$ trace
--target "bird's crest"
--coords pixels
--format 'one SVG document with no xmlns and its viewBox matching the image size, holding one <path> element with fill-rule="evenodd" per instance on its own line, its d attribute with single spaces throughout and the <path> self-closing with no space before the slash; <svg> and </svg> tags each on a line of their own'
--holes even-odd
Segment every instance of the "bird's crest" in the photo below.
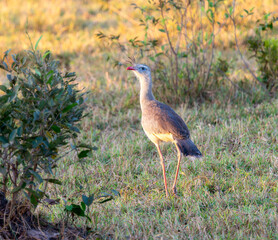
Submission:
<svg viewBox="0 0 278 240">
<path fill-rule="evenodd" d="M 133 65 L 137 62 L 136 61 L 134 56 L 131 57 L 129 56 L 126 61 L 126 64 L 130 64 Z"/>
</svg>

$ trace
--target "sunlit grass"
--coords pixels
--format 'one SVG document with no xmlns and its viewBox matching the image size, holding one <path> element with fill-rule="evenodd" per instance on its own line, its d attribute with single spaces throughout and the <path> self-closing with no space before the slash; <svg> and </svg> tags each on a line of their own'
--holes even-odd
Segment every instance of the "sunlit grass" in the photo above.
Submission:
<svg viewBox="0 0 278 240">
<path fill-rule="evenodd" d="M 99 31 L 103 31 L 108 34 L 120 34 L 124 40 L 138 36 L 143 38 L 144 32 L 139 20 L 141 18 L 140 11 L 132 6 L 133 1 L 127 0 L 118 1 L 114 0 L 109 2 L 98 0 L 94 1 L 74 0 L 64 1 L 60 0 L 56 1 L 38 1 L 32 0 L 24 1 L 24 4 L 20 4 L 15 0 L 11 0 L 2 2 L 0 12 L 0 30 L 2 33 L 0 36 L 0 54 L 8 48 L 19 50 L 25 49 L 29 46 L 29 42 L 25 35 L 27 29 L 33 39 L 38 39 L 42 34 L 44 38 L 40 45 L 42 49 L 52 49 L 57 54 L 65 52 L 72 52 L 85 54 L 89 55 L 96 50 L 98 42 L 94 35 Z M 239 12 L 254 7 L 254 14 L 246 20 L 239 20 L 240 31 L 243 35 L 252 30 L 248 26 L 252 24 L 258 19 L 262 18 L 263 15 L 274 10 L 276 6 L 276 2 L 272 0 L 256 2 L 249 0 L 247 1 L 238 1 L 236 6 Z M 221 39 L 219 44 L 229 46 L 229 42 L 232 41 L 232 27 L 230 23 L 228 27 L 226 25 L 221 33 Z M 162 33 L 158 31 L 154 31 L 152 36 L 161 39 Z M 149 6 L 147 2 L 141 0 L 135 2 L 140 6 Z M 223 14 L 220 14 L 217 20 L 222 21 L 224 16 L 225 9 L 222 8 Z M 230 6 L 233 1 L 225 1 L 225 6 Z M 200 23 L 193 23 L 197 26 Z M 189 22 L 188 24 L 194 24 Z"/>
</svg>

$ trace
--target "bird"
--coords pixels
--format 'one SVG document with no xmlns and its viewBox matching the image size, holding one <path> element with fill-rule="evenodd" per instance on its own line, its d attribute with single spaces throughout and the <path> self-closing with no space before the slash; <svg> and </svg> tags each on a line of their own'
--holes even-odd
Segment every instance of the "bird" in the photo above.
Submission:
<svg viewBox="0 0 278 240">
<path fill-rule="evenodd" d="M 177 192 L 176 185 L 178 177 L 180 164 L 182 155 L 191 156 L 198 158 L 202 157 L 202 153 L 200 151 L 190 138 L 190 133 L 188 127 L 180 116 L 169 106 L 156 100 L 152 92 L 152 82 L 151 69 L 145 64 L 134 64 L 126 69 L 133 71 L 140 83 L 140 105 L 142 113 L 141 120 L 141 124 L 146 135 L 156 147 L 159 155 L 163 173 L 164 182 L 166 197 L 169 197 L 166 177 L 165 162 L 161 151 L 160 144 L 163 142 L 172 142 L 175 146 L 177 150 L 177 155 L 178 161 L 172 189 L 173 194 L 177 197 Z"/>
</svg>

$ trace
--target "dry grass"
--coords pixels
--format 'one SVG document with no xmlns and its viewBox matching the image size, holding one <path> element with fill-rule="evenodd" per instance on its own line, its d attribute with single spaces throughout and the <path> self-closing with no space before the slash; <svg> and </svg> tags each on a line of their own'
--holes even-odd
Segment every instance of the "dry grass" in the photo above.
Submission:
<svg viewBox="0 0 278 240">
<path fill-rule="evenodd" d="M 24 1 L 24 4 L 18 4 L 16 0 L 6 0 L 1 4 L 0 15 L 0 58 L 4 51 L 11 48 L 14 53 L 29 48 L 30 44 L 25 32 L 27 29 L 33 42 L 35 42 L 42 35 L 43 37 L 39 44 L 39 48 L 44 51 L 49 49 L 62 61 L 63 65 L 67 70 L 76 71 L 80 77 L 82 85 L 91 89 L 96 89 L 100 91 L 122 90 L 131 86 L 126 83 L 127 77 L 126 73 L 122 71 L 115 71 L 112 69 L 111 62 L 105 62 L 108 57 L 118 56 L 120 52 L 108 44 L 103 44 L 104 41 L 97 38 L 95 34 L 101 31 L 107 34 L 120 34 L 122 42 L 137 36 L 142 39 L 145 34 L 139 20 L 142 16 L 139 10 L 130 4 L 134 2 L 130 0 L 112 0 L 108 2 L 100 0 L 91 1 L 79 0 L 36 1 L 32 0 Z M 238 81 L 250 76 L 246 76 L 246 69 L 241 69 L 243 63 L 237 59 L 238 55 L 234 53 L 232 48 L 234 45 L 232 22 L 224 20 L 224 5 L 227 9 L 232 4 L 231 0 L 225 2 L 220 12 L 217 16 L 217 20 L 225 22 L 220 34 L 216 37 L 216 45 L 225 48 L 226 54 L 232 65 L 236 62 L 236 71 L 231 72 L 231 79 Z M 238 18 L 238 33 L 240 44 L 246 37 L 254 32 L 254 22 L 258 19 L 262 18 L 263 14 L 274 11 L 277 3 L 273 0 L 261 1 L 245 1 L 237 0 L 236 13 L 244 13 L 243 9 L 248 9 L 255 7 L 253 15 L 245 19 Z M 156 26 L 158 27 L 149 32 L 151 38 L 156 38 L 162 41 L 166 41 L 165 34 L 157 30 L 162 26 Z M 146 1 L 140 0 L 135 2 L 141 6 L 149 5 Z M 174 32 L 175 25 L 169 21 L 169 29 Z M 194 22 L 194 28 L 198 30 L 199 22 Z M 0 75 L 0 82 L 3 82 L 3 73 L 1 70 Z M 189 14 L 194 16 L 194 9 L 191 9 Z M 189 21 L 188 32 L 193 24 Z M 132 54 L 138 54 L 133 51 Z"/>
<path fill-rule="evenodd" d="M 76 71 L 80 77 L 83 86 L 101 91 L 106 90 L 125 89 L 128 87 L 126 73 L 122 71 L 115 71 L 112 69 L 111 62 L 106 62 L 107 57 L 118 56 L 120 52 L 115 47 L 107 44 L 103 44 L 104 41 L 97 38 L 96 34 L 101 31 L 107 34 L 121 35 L 121 40 L 125 41 L 136 36 L 142 39 L 145 34 L 139 20 L 142 16 L 139 11 L 132 6 L 133 1 L 129 0 L 112 0 L 108 2 L 100 0 L 91 1 L 83 0 L 76 0 L 38 1 L 32 0 L 24 1 L 24 4 L 18 4 L 16 0 L 6 0 L 1 4 L 0 15 L 0 47 L 0 58 L 4 51 L 11 48 L 14 53 L 30 47 L 29 40 L 25 33 L 27 29 L 33 42 L 34 42 L 42 35 L 43 37 L 39 44 L 39 48 L 44 51 L 49 49 L 62 61 L 63 65 L 67 70 Z M 253 15 L 245 19 L 238 18 L 238 35 L 241 43 L 246 37 L 254 32 L 254 22 L 265 14 L 275 10 L 276 4 L 275 0 L 259 1 L 245 1 L 237 0 L 236 13 L 244 13 L 243 9 L 249 9 L 255 6 Z M 224 20 L 224 11 L 232 4 L 231 0 L 224 2 L 216 19 L 225 23 L 221 31 L 216 38 L 216 46 L 224 47 L 228 55 L 227 59 L 231 59 L 231 65 L 233 65 L 233 59 L 237 63 L 237 57 L 230 48 L 234 46 L 233 31 L 233 27 L 230 21 Z M 156 38 L 160 41 L 166 41 L 165 34 L 157 30 L 162 26 L 158 26 L 149 32 L 151 38 Z M 246 78 L 246 69 L 241 70 L 237 67 L 231 74 L 232 79 L 240 80 Z M 198 29 L 200 23 L 188 21 L 188 30 L 190 33 L 191 25 L 194 24 L 194 29 Z M 169 20 L 169 27 L 170 31 L 175 32 L 176 27 L 174 23 Z M 150 4 L 142 0 L 136 1 L 139 6 L 147 6 Z M 0 73 L 0 82 L 3 82 L 3 74 L 2 70 Z M 189 14 L 194 16 L 194 8 L 189 11 Z M 236 64 L 242 67 L 242 61 Z M 138 54 L 133 51 L 132 54 Z"/>
<path fill-rule="evenodd" d="M 112 0 L 108 2 L 99 0 L 92 1 L 80 0 L 70 0 L 66 1 L 60 0 L 53 1 L 32 0 L 24 1 L 24 4 L 18 4 L 17 0 L 6 0 L 1 3 L 0 16 L 0 51 L 1 53 L 8 48 L 19 50 L 25 49 L 29 47 L 29 42 L 25 35 L 25 30 L 28 29 L 32 39 L 38 39 L 42 34 L 44 37 L 40 45 L 41 49 L 50 49 L 57 54 L 64 53 L 71 53 L 91 55 L 95 51 L 98 43 L 94 35 L 99 31 L 103 31 L 107 33 L 121 34 L 123 39 L 131 37 L 140 36 L 144 35 L 143 29 L 139 25 L 140 11 L 132 6 L 133 1 L 127 0 Z M 247 24 L 248 29 L 242 27 L 241 32 L 244 36 L 250 29 L 250 25 L 264 14 L 272 12 L 276 9 L 276 4 L 275 0 L 257 1 L 256 2 L 249 0 L 245 1 L 237 0 L 237 12 L 254 7 L 254 15 L 247 20 L 238 22 L 241 25 Z M 224 30 L 221 34 L 221 44 L 229 45 L 230 37 L 232 26 L 226 26 Z M 149 5 L 144 0 L 140 0 L 135 3 L 143 7 Z M 156 30 L 153 37 L 158 37 L 164 34 Z M 225 1 L 225 6 L 230 7 L 233 1 Z M 224 7 L 223 14 L 220 14 L 218 20 L 223 20 L 224 14 Z"/>
</svg>

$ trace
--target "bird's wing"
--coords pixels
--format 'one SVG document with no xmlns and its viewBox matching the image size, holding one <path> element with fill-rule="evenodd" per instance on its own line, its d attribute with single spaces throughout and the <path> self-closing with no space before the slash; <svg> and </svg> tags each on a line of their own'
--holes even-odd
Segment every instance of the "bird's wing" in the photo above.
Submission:
<svg viewBox="0 0 278 240">
<path fill-rule="evenodd" d="M 156 134 L 171 133 L 175 139 L 186 139 L 190 137 L 189 131 L 185 123 L 182 119 L 172 108 L 167 105 L 157 101 L 149 103 L 142 115 L 142 124 L 145 131 L 150 132 Z"/>
</svg>

